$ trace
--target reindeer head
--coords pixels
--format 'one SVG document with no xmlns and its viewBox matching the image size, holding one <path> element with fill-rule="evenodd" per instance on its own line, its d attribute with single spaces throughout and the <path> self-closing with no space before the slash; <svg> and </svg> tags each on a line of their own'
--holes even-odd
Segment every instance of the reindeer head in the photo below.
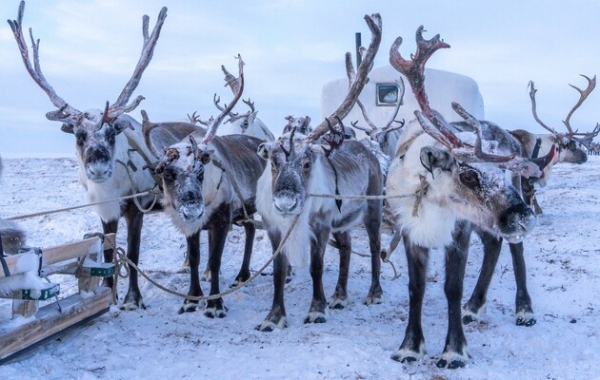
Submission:
<svg viewBox="0 0 600 380">
<path fill-rule="evenodd" d="M 41 70 L 39 62 L 39 40 L 35 41 L 30 28 L 30 36 L 33 52 L 33 65 L 30 61 L 29 53 L 22 30 L 22 24 L 25 2 L 21 0 L 17 20 L 8 20 L 22 57 L 26 69 L 35 82 L 46 92 L 54 106 L 59 109 L 45 114 L 49 120 L 63 122 L 61 130 L 75 135 L 77 153 L 87 178 L 91 181 L 99 183 L 103 182 L 110 178 L 114 170 L 115 160 L 115 151 L 121 149 L 128 149 L 124 146 L 117 149 L 116 144 L 117 136 L 127 128 L 133 128 L 129 118 L 121 116 L 135 109 L 144 98 L 139 96 L 127 104 L 143 73 L 150 61 L 163 24 L 166 18 L 167 7 L 163 7 L 151 35 L 148 34 L 149 16 L 143 15 L 143 35 L 144 41 L 141 56 L 132 76 L 120 94 L 116 102 L 111 105 L 107 102 L 104 111 L 94 109 L 82 112 L 71 106 L 57 94 L 45 78 Z"/>
<path fill-rule="evenodd" d="M 208 129 L 195 131 L 181 141 L 164 149 L 164 154 L 160 155 L 152 148 L 152 152 L 159 158 L 159 163 L 155 169 L 155 173 L 162 175 L 163 191 L 163 204 L 168 212 L 175 211 L 184 224 L 199 222 L 204 214 L 205 208 L 203 191 L 205 183 L 205 168 L 212 160 L 213 149 L 209 149 L 209 145 L 215 136 L 218 128 L 224 119 L 231 111 L 241 97 L 244 87 L 243 60 L 238 54 L 240 77 L 238 92 L 229 105 L 221 110 L 220 114 L 215 118 L 211 118 L 207 123 Z M 144 125 L 153 125 L 149 122 L 147 114 L 143 111 Z M 218 189 L 218 178 L 216 183 L 210 185 L 212 189 Z M 144 133 L 147 141 L 150 128 Z"/>
<path fill-rule="evenodd" d="M 535 176 L 540 176 L 545 166 L 555 158 L 556 153 L 554 149 L 543 159 L 533 161 L 520 155 L 520 147 L 509 133 L 495 124 L 478 120 L 468 113 L 457 103 L 452 104 L 455 111 L 466 120 L 469 131 L 462 132 L 458 125 L 447 123 L 439 113 L 430 108 L 424 84 L 424 70 L 426 62 L 437 49 L 450 47 L 437 35 L 428 41 L 422 38 L 423 26 L 416 33 L 417 51 L 410 60 L 404 59 L 397 50 L 403 41 L 399 36 L 390 49 L 390 64 L 407 77 L 420 108 L 414 113 L 422 129 L 413 123 L 398 151 L 402 179 L 396 171 L 388 177 L 388 186 L 399 187 L 398 181 L 421 181 L 421 193 L 427 197 L 426 210 L 421 210 L 416 205 L 412 215 L 404 215 L 405 223 L 420 227 L 422 236 L 438 235 L 436 231 L 428 231 L 433 228 L 417 221 L 417 213 L 433 215 L 433 219 L 441 213 L 447 215 L 446 219 L 467 219 L 515 243 L 520 242 L 535 224 L 534 214 L 521 198 L 520 192 L 506 176 L 515 172 L 515 178 Z M 449 239 L 453 222 L 445 235 Z"/>
<path fill-rule="evenodd" d="M 298 133 L 303 135 L 307 135 L 313 130 L 310 124 L 311 120 L 310 116 L 300 117 L 297 118 L 291 115 L 290 115 L 285 118 L 288 122 L 283 129 L 282 134 L 290 133 L 293 129 Z"/>
<path fill-rule="evenodd" d="M 212 150 L 199 150 L 196 138 L 201 137 L 193 133 L 186 138 L 188 139 L 164 149 L 164 154 L 154 172 L 162 175 L 163 189 L 163 204 L 166 209 L 174 209 L 185 223 L 189 223 L 197 221 L 203 216 L 205 208 L 203 197 L 204 175 L 206 165 L 210 163 Z"/>
<path fill-rule="evenodd" d="M 580 147 L 583 146 L 589 149 L 589 145 L 600 131 L 600 124 L 597 124 L 595 128 L 590 133 L 581 133 L 571 127 L 570 119 L 575 111 L 579 108 L 596 86 L 596 77 L 590 78 L 584 75 L 580 75 L 587 80 L 588 84 L 587 88 L 583 90 L 573 85 L 569 85 L 580 93 L 580 97 L 578 101 L 568 114 L 566 118 L 563 122 L 567 128 L 567 133 L 558 133 L 555 129 L 548 126 L 540 120 L 537 114 L 535 95 L 537 91 L 533 81 L 529 82 L 530 91 L 529 93 L 532 105 L 532 112 L 535 120 L 543 127 L 552 133 L 552 139 L 559 153 L 559 161 L 573 163 L 581 164 L 587 161 L 587 152 Z"/>
</svg>

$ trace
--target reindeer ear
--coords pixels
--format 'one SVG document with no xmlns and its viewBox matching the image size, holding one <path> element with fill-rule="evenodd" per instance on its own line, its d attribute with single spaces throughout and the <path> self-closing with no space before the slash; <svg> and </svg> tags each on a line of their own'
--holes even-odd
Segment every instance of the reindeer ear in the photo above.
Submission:
<svg viewBox="0 0 600 380">
<path fill-rule="evenodd" d="M 270 153 L 269 143 L 262 143 L 258 146 L 257 151 L 257 153 L 259 157 L 265 160 L 269 159 Z"/>
<path fill-rule="evenodd" d="M 74 134 L 74 126 L 73 124 L 63 123 L 61 127 L 61 131 L 65 132 L 66 133 Z"/>
<path fill-rule="evenodd" d="M 421 148 L 420 157 L 421 162 L 424 167 L 430 172 L 432 172 L 434 168 L 439 168 L 446 171 L 451 170 L 453 163 L 454 165 L 455 159 L 449 153 L 448 151 L 440 149 L 430 146 L 425 147 Z"/>
<path fill-rule="evenodd" d="M 119 117 L 112 123 L 111 124 L 115 130 L 117 134 L 118 134 L 124 131 L 125 129 L 130 128 L 134 131 L 134 128 L 130 121 L 126 119 Z"/>
<path fill-rule="evenodd" d="M 256 111 L 251 113 L 250 113 L 247 119 L 249 124 L 255 123 L 254 122 L 254 121 L 257 115 L 258 111 Z"/>
</svg>

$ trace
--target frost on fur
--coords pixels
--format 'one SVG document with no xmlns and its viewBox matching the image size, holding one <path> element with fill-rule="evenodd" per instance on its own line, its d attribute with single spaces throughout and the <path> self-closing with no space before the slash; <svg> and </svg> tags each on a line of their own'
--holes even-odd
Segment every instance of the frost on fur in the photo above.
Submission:
<svg viewBox="0 0 600 380">
<path fill-rule="evenodd" d="M 2 247 L 4 252 L 8 254 L 16 254 L 21 246 L 25 245 L 26 234 L 17 224 L 13 222 L 0 219 L 0 236 L 2 240 Z"/>
</svg>

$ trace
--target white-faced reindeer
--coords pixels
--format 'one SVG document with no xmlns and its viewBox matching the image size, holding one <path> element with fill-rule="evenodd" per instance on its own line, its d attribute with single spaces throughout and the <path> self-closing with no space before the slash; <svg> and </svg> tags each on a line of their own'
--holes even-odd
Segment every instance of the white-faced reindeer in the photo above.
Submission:
<svg viewBox="0 0 600 380">
<path fill-rule="evenodd" d="M 327 304 L 322 283 L 323 259 L 330 232 L 336 241 L 340 256 L 340 273 L 330 308 L 343 308 L 347 302 L 347 285 L 351 248 L 350 230 L 362 221 L 369 239 L 372 268 L 372 280 L 366 303 L 380 303 L 383 292 L 380 285 L 380 238 L 379 233 L 382 211 L 382 199 L 337 199 L 316 197 L 317 194 L 362 196 L 367 195 L 377 196 L 382 194 L 383 183 L 381 170 L 375 157 L 363 144 L 355 140 L 344 141 L 341 120 L 353 106 L 365 83 L 381 40 L 381 17 L 377 14 L 364 17 L 372 33 L 372 39 L 347 96 L 332 116 L 333 122 L 340 125 L 335 129 L 328 119 L 320 124 L 307 136 L 292 132 L 281 137 L 278 141 L 262 144 L 259 150 L 261 157 L 270 161 L 270 169 L 266 169 L 259 180 L 256 205 L 265 225 L 274 253 L 283 242 L 280 254 L 276 256 L 273 264 L 274 278 L 274 293 L 271 311 L 258 329 L 262 331 L 271 331 L 275 328 L 285 328 L 287 324 L 284 302 L 284 286 L 287 264 L 302 267 L 310 257 L 310 272 L 313 282 L 312 300 L 305 323 L 321 323 L 326 321 L 326 310 Z M 331 147 L 325 147 L 316 142 L 322 137 Z M 284 242 L 284 236 L 292 226 L 289 236 Z M 329 130 L 331 135 L 323 136 Z"/>
<path fill-rule="evenodd" d="M 505 169 L 509 169 L 521 175 L 539 175 L 547 160 L 541 163 L 519 157 L 519 145 L 506 131 L 491 123 L 476 120 L 457 104 L 453 104 L 454 110 L 468 122 L 476 133 L 465 133 L 443 119 L 436 111 L 430 108 L 424 85 L 424 67 L 427 60 L 437 49 L 450 47 L 437 36 L 425 41 L 422 36 L 423 26 L 416 32 L 417 48 L 412 60 L 403 59 L 398 50 L 403 38 L 398 37 L 390 49 L 390 63 L 408 79 L 421 110 L 414 111 L 419 123 L 410 123 L 405 127 L 398 144 L 398 150 L 389 171 L 386 190 L 389 203 L 397 216 L 402 232 L 409 270 L 409 317 L 404 340 L 392 358 L 397 361 L 408 362 L 417 360 L 425 354 L 425 344 L 421 321 L 426 272 L 430 248 L 443 247 L 445 251 L 446 278 L 444 288 L 448 304 L 448 329 L 443 355 L 436 364 L 440 367 L 456 368 L 464 366 L 468 358 L 466 343 L 461 321 L 461 302 L 464 276 L 471 232 L 474 225 L 484 230 L 497 239 L 504 238 L 512 243 L 519 243 L 535 224 L 535 215 L 522 199 L 519 191 L 506 177 Z"/>
<path fill-rule="evenodd" d="M 148 195 L 134 199 L 119 201 L 115 199 L 152 189 L 155 184 L 152 174 L 144 169 L 151 154 L 144 145 L 141 125 L 131 117 L 125 114 L 135 109 L 144 98 L 140 95 L 128 103 L 152 57 L 154 49 L 167 14 L 167 8 L 163 7 L 159 14 L 156 24 L 151 34 L 148 33 L 149 16 L 143 15 L 143 47 L 140 58 L 131 77 L 116 101 L 112 104 L 107 103 L 103 110 L 93 109 L 82 112 L 70 105 L 57 94 L 42 73 L 39 61 L 39 40 L 35 41 L 30 28 L 30 34 L 33 52 L 33 64 L 31 61 L 22 28 L 25 1 L 21 1 L 17 20 L 8 20 L 16 41 L 26 69 L 35 82 L 44 90 L 57 110 L 46 114 L 47 119 L 62 122 L 62 131 L 74 135 L 76 143 L 76 152 L 79 164 L 79 180 L 87 192 L 89 202 L 105 202 L 93 207 L 102 220 L 104 233 L 116 233 L 120 216 L 124 217 L 127 223 L 127 257 L 137 265 L 139 259 L 140 237 L 143 221 L 143 214 L 136 204 L 149 209 L 156 201 L 155 195 Z M 138 273 L 130 267 L 129 287 L 122 306 L 123 309 L 145 308 L 138 284 Z M 113 250 L 107 250 L 104 254 L 106 261 L 113 261 Z M 108 285 L 113 286 L 112 279 L 108 279 Z"/>
<path fill-rule="evenodd" d="M 219 294 L 219 274 L 222 255 L 228 232 L 233 223 L 252 216 L 255 211 L 256 184 L 265 167 L 265 162 L 256 155 L 259 144 L 264 141 L 255 137 L 239 134 L 215 136 L 218 127 L 240 98 L 243 90 L 243 61 L 239 56 L 240 83 L 238 92 L 233 100 L 215 119 L 210 121 L 208 131 L 200 130 L 189 135 L 181 141 L 166 148 L 164 154 L 160 154 L 156 172 L 162 175 L 163 205 L 172 222 L 186 236 L 188 256 L 190 263 L 190 286 L 188 294 L 192 296 L 202 296 L 198 267 L 200 259 L 200 231 L 207 228 L 209 235 L 209 266 L 211 273 L 211 286 L 210 295 Z M 246 244 L 242 268 L 235 281 L 245 281 L 250 277 L 249 266 L 255 227 L 248 221 L 243 224 L 246 231 Z M 207 301 L 204 314 L 209 317 L 223 317 L 227 314 L 220 298 Z M 195 311 L 200 303 L 196 300 L 186 298 L 179 313 Z"/>
</svg>

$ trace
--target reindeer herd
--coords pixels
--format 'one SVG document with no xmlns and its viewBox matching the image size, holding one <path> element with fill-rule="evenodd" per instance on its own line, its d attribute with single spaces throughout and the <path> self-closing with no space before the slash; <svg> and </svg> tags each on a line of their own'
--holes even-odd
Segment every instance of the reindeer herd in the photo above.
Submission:
<svg viewBox="0 0 600 380">
<path fill-rule="evenodd" d="M 80 179 L 90 202 L 105 202 L 95 206 L 105 233 L 116 233 L 120 216 L 127 222 L 127 258 L 138 264 L 144 213 L 163 209 L 175 227 L 185 235 L 190 278 L 188 296 L 178 312 L 195 312 L 204 300 L 200 282 L 200 232 L 208 230 L 210 297 L 203 306 L 206 317 L 225 317 L 227 310 L 220 295 L 219 274 L 226 237 L 233 224 L 244 226 L 246 242 L 243 262 L 235 284 L 244 283 L 250 278 L 250 262 L 258 215 L 273 249 L 273 307 L 257 330 L 270 331 L 287 327 L 284 294 L 290 268 L 309 266 L 313 292 L 305 323 L 326 323 L 327 308 L 344 308 L 348 301 L 347 287 L 352 246 L 351 235 L 357 225 L 367 234 L 372 271 L 365 304 L 384 302 L 380 274 L 382 222 L 390 223 L 407 256 L 409 283 L 409 316 L 404 338 L 392 359 L 402 362 L 418 361 L 426 352 L 421 318 L 429 253 L 432 248 L 444 249 L 446 273 L 444 289 L 448 304 L 448 328 L 445 346 L 437 365 L 446 368 L 464 367 L 469 358 L 463 325 L 482 316 L 487 292 L 504 239 L 510 246 L 517 285 L 516 308 L 517 325 L 530 326 L 536 322 L 526 284 L 524 242 L 541 211 L 534 198 L 535 187 L 546 183 L 555 162 L 585 163 L 587 156 L 582 146 L 592 151 L 592 140 L 600 131 L 600 124 L 587 134 L 572 129 L 570 117 L 594 89 L 596 81 L 587 77 L 588 87 L 580 91 L 580 98 L 565 120 L 568 133 L 559 133 L 537 117 L 534 84 L 530 84 L 533 116 L 550 134 L 536 135 L 524 130 L 509 131 L 489 121 L 478 120 L 456 102 L 451 106 L 465 121 L 448 123 L 429 103 L 425 87 L 425 63 L 438 49 L 450 47 L 438 35 L 426 41 L 422 26 L 416 31 L 417 50 L 406 60 L 400 53 L 402 38 L 398 37 L 389 50 L 390 65 L 398 71 L 401 94 L 395 110 L 400 109 L 406 80 L 419 105 L 410 121 L 396 121 L 396 113 L 385 126 L 372 123 L 358 97 L 364 87 L 381 43 L 382 21 L 378 14 L 364 16 L 372 36 L 369 46 L 361 50 L 362 60 L 355 72 L 349 53 L 346 57 L 346 72 L 349 81 L 348 94 L 329 118 L 312 127 L 310 118 L 289 116 L 283 134 L 276 138 L 258 118 L 252 101 L 242 100 L 250 110 L 245 113 L 233 112 L 244 92 L 244 61 L 237 56 L 238 77 L 221 67 L 234 98 L 222 107 L 216 94 L 213 101 L 220 113 L 204 122 L 194 112 L 187 122 L 151 122 L 147 111 L 142 110 L 142 124 L 127 114 L 137 108 L 144 97 L 131 98 L 152 58 L 168 10 L 163 7 L 150 34 L 148 16 L 143 16 L 143 50 L 131 77 L 114 103 L 82 112 L 60 97 L 43 75 L 39 61 L 39 45 L 30 28 L 31 55 L 22 29 L 25 1 L 20 3 L 17 20 L 8 20 L 27 71 L 57 109 L 46 114 L 47 119 L 62 122 L 61 131 L 74 135 Z M 482 238 L 485 258 L 477 285 L 470 299 L 462 306 L 463 280 L 472 231 Z M 339 250 L 339 276 L 334 293 L 328 301 L 323 288 L 324 256 L 328 242 Z M 131 266 L 128 291 L 120 307 L 126 311 L 146 308 L 138 285 L 138 272 Z M 369 127 L 342 123 L 354 106 L 360 107 Z M 354 128 L 367 133 L 367 138 L 357 141 Z M 113 250 L 104 251 L 105 262 L 114 260 Z M 113 199 L 141 193 L 146 194 L 117 202 Z"/>
</svg>

